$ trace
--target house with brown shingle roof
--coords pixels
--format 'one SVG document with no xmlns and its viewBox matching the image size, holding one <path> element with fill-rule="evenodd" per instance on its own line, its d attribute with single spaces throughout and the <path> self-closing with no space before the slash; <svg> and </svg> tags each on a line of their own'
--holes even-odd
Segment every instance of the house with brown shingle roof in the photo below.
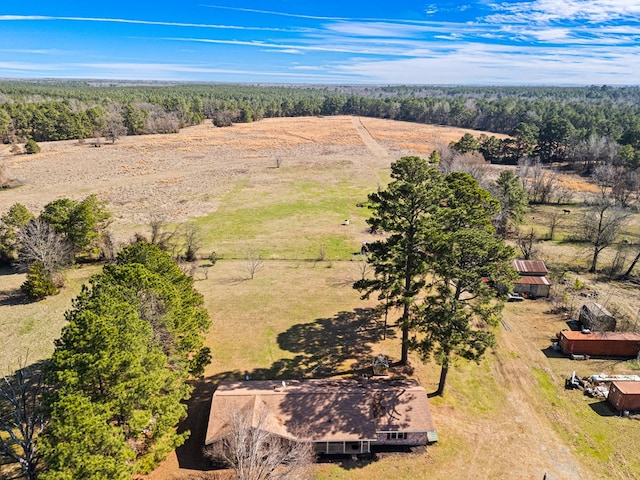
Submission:
<svg viewBox="0 0 640 480">
<path fill-rule="evenodd" d="M 242 410 L 256 419 L 260 419 L 259 426 L 280 437 L 313 443 L 317 454 L 355 454 L 368 453 L 377 446 L 412 446 L 425 445 L 437 441 L 438 437 L 434 427 L 425 390 L 415 381 L 408 379 L 379 379 L 345 380 L 309 379 L 304 380 L 270 381 L 222 381 L 213 395 L 205 445 L 211 445 L 223 439 L 231 433 L 228 413 Z"/>
<path fill-rule="evenodd" d="M 513 265 L 520 275 L 520 279 L 513 283 L 514 293 L 519 293 L 531 298 L 546 297 L 550 295 L 551 282 L 546 276 L 548 272 L 546 265 L 543 261 L 531 260 L 514 260 Z"/>
</svg>

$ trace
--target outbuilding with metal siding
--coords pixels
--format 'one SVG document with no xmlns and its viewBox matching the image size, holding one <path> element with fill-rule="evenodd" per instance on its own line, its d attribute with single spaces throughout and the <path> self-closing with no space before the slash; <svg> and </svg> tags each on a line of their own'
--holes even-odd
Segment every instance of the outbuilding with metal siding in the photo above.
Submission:
<svg viewBox="0 0 640 480">
<path fill-rule="evenodd" d="M 559 333 L 559 344 L 563 353 L 568 355 L 573 354 L 579 354 L 595 356 L 614 357 L 633 357 L 637 356 L 640 349 L 640 334 L 629 332 L 596 332 L 584 333 L 580 331 L 563 331 Z"/>
<path fill-rule="evenodd" d="M 607 398 L 609 402 L 616 410 L 621 411 L 627 410 L 628 411 L 640 410 L 640 382 L 624 381 L 610 383 L 609 393 Z"/>
</svg>

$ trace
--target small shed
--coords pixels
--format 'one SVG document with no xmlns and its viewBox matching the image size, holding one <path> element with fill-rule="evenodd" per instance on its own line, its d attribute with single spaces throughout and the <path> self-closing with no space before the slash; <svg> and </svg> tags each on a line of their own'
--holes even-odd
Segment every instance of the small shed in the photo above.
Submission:
<svg viewBox="0 0 640 480">
<path fill-rule="evenodd" d="M 531 298 L 546 297 L 550 296 L 551 281 L 545 276 L 548 272 L 546 265 L 543 261 L 533 260 L 514 260 L 513 265 L 520 275 L 520 279 L 513 283 L 514 293 L 518 293 Z"/>
<path fill-rule="evenodd" d="M 612 314 L 601 305 L 595 302 L 591 302 L 583 305 L 580 310 L 579 315 L 579 320 L 583 325 L 585 327 L 593 331 L 615 331 L 616 325 L 616 321 Z"/>
<path fill-rule="evenodd" d="M 584 333 L 580 331 L 561 331 L 558 336 L 560 345 L 562 352 L 568 355 L 573 354 L 579 354 L 595 356 L 612 357 L 636 357 L 640 349 L 640 334 L 629 332 L 596 332 Z"/>
<path fill-rule="evenodd" d="M 640 410 L 640 382 L 626 381 L 612 382 L 609 388 L 609 393 L 607 398 L 610 404 L 618 411 L 629 411 Z"/>
</svg>

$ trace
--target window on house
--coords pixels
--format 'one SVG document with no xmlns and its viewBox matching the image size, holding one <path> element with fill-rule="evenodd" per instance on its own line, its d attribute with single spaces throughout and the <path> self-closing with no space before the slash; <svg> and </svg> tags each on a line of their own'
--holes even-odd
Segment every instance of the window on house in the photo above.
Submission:
<svg viewBox="0 0 640 480">
<path fill-rule="evenodd" d="M 407 439 L 407 433 L 405 432 L 388 432 L 387 435 L 387 440 L 403 440 Z"/>
</svg>

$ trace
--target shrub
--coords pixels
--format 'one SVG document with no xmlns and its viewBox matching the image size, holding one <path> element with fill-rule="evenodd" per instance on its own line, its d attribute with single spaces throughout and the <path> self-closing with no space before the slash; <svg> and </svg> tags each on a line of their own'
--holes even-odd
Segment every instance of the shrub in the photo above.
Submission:
<svg viewBox="0 0 640 480">
<path fill-rule="evenodd" d="M 40 152 L 41 150 L 40 146 L 33 139 L 29 139 L 25 145 L 25 152 L 28 154 L 35 154 Z"/>
<path fill-rule="evenodd" d="M 51 274 L 46 270 L 41 262 L 35 262 L 29 267 L 26 280 L 20 287 L 23 293 L 29 298 L 33 300 L 41 300 L 48 296 L 58 294 L 59 291 L 54 282 Z"/>
</svg>

